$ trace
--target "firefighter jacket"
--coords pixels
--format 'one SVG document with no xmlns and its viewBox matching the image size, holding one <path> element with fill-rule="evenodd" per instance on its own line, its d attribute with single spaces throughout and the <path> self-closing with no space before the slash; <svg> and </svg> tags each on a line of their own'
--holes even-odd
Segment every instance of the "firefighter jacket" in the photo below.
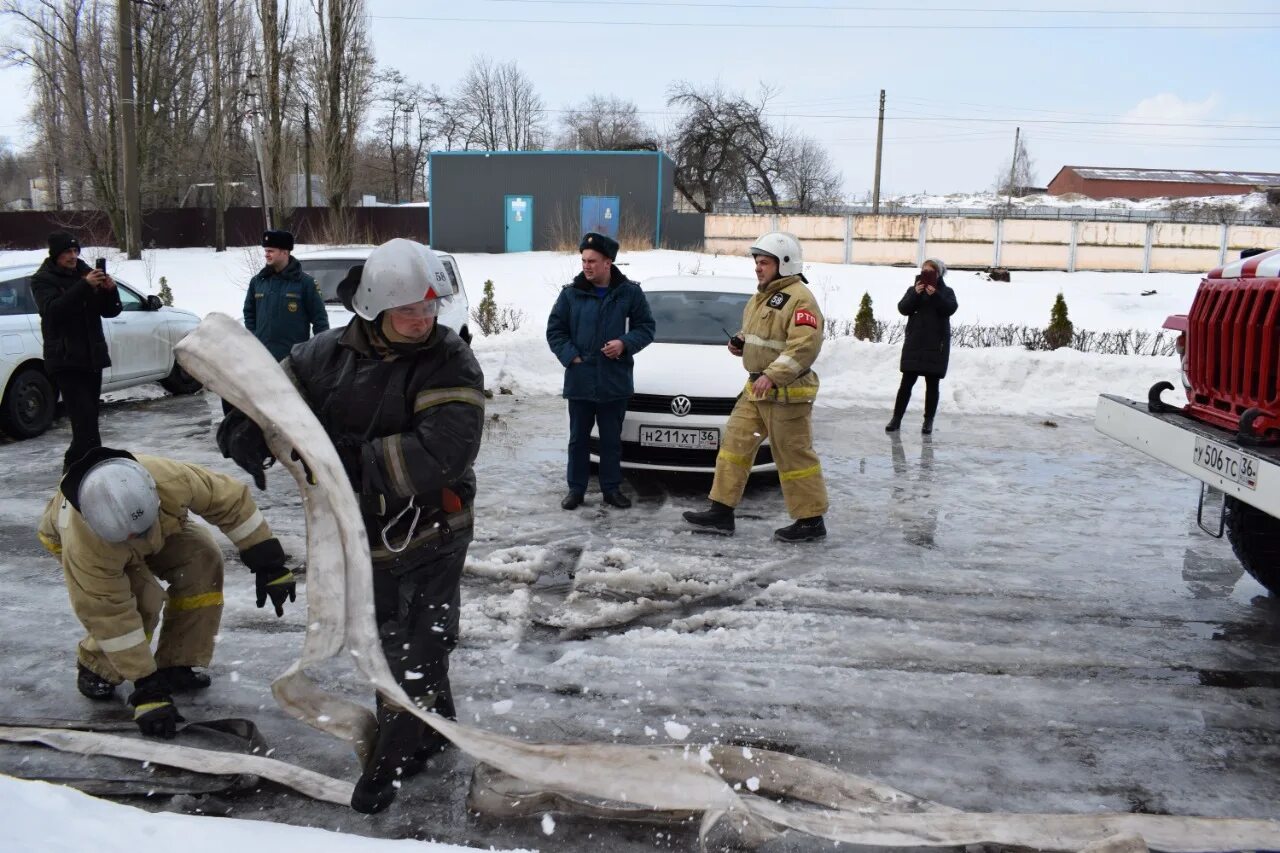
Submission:
<svg viewBox="0 0 1280 853">
<path fill-rule="evenodd" d="M 285 357 L 295 344 L 308 340 L 313 335 L 329 329 L 329 320 L 322 295 L 314 279 L 302 271 L 301 262 L 292 257 L 284 269 L 278 272 L 268 264 L 250 280 L 243 309 L 245 327 L 259 339 L 277 361 Z"/>
<path fill-rule="evenodd" d="M 484 375 L 470 347 L 452 330 L 437 322 L 426 340 L 418 344 L 389 343 L 375 324 L 356 316 L 346 328 L 330 330 L 295 348 L 282 365 L 341 453 L 356 454 L 359 471 L 352 484 L 361 503 L 375 568 L 404 567 L 443 544 L 448 529 L 470 528 L 476 481 L 472 466 L 478 454 L 484 429 Z M 392 551 L 383 541 L 384 528 L 389 542 L 408 544 L 402 551 Z M 406 510 L 397 523 L 387 526 Z"/>
<path fill-rule="evenodd" d="M 820 383 L 811 368 L 820 351 L 823 339 L 823 320 L 813 296 L 798 274 L 776 279 L 752 296 L 744 310 L 741 335 L 744 340 L 742 360 L 749 375 L 743 394 L 748 399 L 783 403 L 794 402 L 813 403 Z M 763 398 L 753 395 L 752 385 L 762 372 L 772 380 L 775 386 Z"/>
<path fill-rule="evenodd" d="M 166 539 L 181 530 L 192 512 L 220 529 L 241 552 L 273 536 L 246 485 L 231 477 L 193 464 L 140 454 L 135 459 L 146 468 L 156 482 L 160 503 L 158 521 L 144 537 L 116 544 L 101 540 L 88 526 L 81 515 L 59 491 L 49 503 L 39 523 L 38 536 L 50 553 L 60 556 L 72 607 L 81 623 L 122 677 L 131 681 L 154 673 L 156 665 L 126 570 L 144 568 L 147 558 L 163 549 Z M 196 602 L 170 598 L 167 606 L 170 610 L 222 604 L 222 592 L 206 593 L 218 600 Z"/>
</svg>

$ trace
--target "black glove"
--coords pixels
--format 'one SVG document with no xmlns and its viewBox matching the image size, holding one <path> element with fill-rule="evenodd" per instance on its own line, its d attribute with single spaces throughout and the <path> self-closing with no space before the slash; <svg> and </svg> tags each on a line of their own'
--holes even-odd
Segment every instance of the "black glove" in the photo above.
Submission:
<svg viewBox="0 0 1280 853">
<path fill-rule="evenodd" d="M 256 603 L 258 608 L 264 607 L 267 598 L 270 598 L 278 617 L 283 617 L 283 605 L 286 599 L 296 602 L 296 581 L 294 575 L 285 565 L 285 555 L 278 539 L 273 537 L 249 548 L 241 552 L 241 560 L 255 573 Z"/>
<path fill-rule="evenodd" d="M 363 470 L 363 452 L 366 442 L 358 437 L 350 435 L 340 435 L 333 438 L 333 443 L 342 463 L 350 483 L 357 494 L 361 493 Z"/>
<path fill-rule="evenodd" d="M 225 458 L 230 458 L 252 476 L 258 488 L 265 491 L 265 470 L 274 460 L 261 429 L 254 421 L 238 410 L 232 409 L 220 425 L 216 433 L 217 445 Z"/>
<path fill-rule="evenodd" d="M 134 709 L 134 720 L 143 735 L 173 740 L 176 732 L 176 724 L 185 720 L 178 712 L 168 692 L 168 686 L 163 675 L 157 672 L 134 681 L 135 690 L 130 694 L 128 701 Z"/>
</svg>

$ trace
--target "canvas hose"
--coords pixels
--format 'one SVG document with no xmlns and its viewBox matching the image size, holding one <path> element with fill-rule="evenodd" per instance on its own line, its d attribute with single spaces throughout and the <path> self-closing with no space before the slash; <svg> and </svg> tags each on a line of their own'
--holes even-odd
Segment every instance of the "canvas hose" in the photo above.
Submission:
<svg viewBox="0 0 1280 853">
<path fill-rule="evenodd" d="M 469 801 L 494 816 L 528 814 L 559 807 L 608 818 L 701 818 L 700 838 L 704 846 L 726 836 L 736 845 L 755 846 L 790 830 L 841 843 L 895 847 L 942 847 L 982 843 L 1056 851 L 1159 849 L 1171 853 L 1280 848 L 1280 821 L 1112 813 L 1079 815 L 975 813 L 954 810 L 812 761 L 768 751 L 719 746 L 529 743 L 453 722 L 418 708 L 394 679 L 383 656 L 374 616 L 371 562 L 362 518 L 339 457 L 317 419 L 264 347 L 232 317 L 213 312 L 176 347 L 184 370 L 260 424 L 275 458 L 291 472 L 302 494 L 307 533 L 307 627 L 300 657 L 272 684 L 276 700 L 289 715 L 347 742 L 364 758 L 376 728 L 372 709 L 329 691 L 308 675 L 308 668 L 345 654 L 360 675 L 387 700 L 415 714 L 479 763 Z M 21 739 L 89 753 L 119 755 L 212 773 L 254 773 L 328 802 L 349 802 L 351 785 L 272 759 L 191 749 L 148 740 L 7 726 L 0 730 L 0 739 Z"/>
</svg>

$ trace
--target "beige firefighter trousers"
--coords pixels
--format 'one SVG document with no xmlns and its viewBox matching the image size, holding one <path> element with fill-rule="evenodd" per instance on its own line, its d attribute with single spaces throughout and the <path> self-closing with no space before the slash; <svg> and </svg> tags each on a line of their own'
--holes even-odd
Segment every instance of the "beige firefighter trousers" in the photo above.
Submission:
<svg viewBox="0 0 1280 853">
<path fill-rule="evenodd" d="M 779 403 L 749 400 L 743 394 L 732 410 L 717 459 L 714 480 L 710 495 L 711 500 L 733 507 L 740 502 L 759 446 L 767 437 L 770 442 L 788 512 L 795 519 L 825 515 L 828 508 L 828 499 L 819 459 L 813 448 L 811 427 L 812 403 Z"/>
<path fill-rule="evenodd" d="M 209 531 L 188 520 L 178 532 L 167 537 L 160 551 L 146 558 L 145 566 L 132 562 L 126 570 L 146 637 L 150 640 L 163 616 L 155 657 L 157 667 L 179 666 L 204 667 L 210 663 L 223 609 L 223 556 Z M 92 637 L 87 635 L 79 642 L 78 659 L 84 666 L 112 683 L 119 683 L 124 680 Z M 160 581 L 168 585 L 167 593 Z"/>
</svg>

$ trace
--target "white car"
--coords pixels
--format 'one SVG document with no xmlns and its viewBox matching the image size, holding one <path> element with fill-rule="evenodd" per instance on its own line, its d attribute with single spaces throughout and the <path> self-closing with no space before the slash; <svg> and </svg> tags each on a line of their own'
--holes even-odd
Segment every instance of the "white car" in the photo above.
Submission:
<svg viewBox="0 0 1280 853">
<path fill-rule="evenodd" d="M 622 429 L 622 467 L 630 469 L 713 473 L 725 425 L 747 379 L 741 361 L 726 350 L 727 339 L 741 329 L 743 309 L 756 290 L 755 279 L 699 275 L 654 278 L 641 282 L 657 329 L 653 343 L 636 355 L 634 365 L 634 392 L 629 401 Z M 757 453 L 751 472 L 776 471 L 767 439 Z M 594 430 L 590 442 L 592 460 L 598 463 L 598 432 Z"/>
<path fill-rule="evenodd" d="M 0 429 L 13 438 L 31 438 L 46 431 L 55 417 L 57 391 L 44 369 L 41 324 L 30 283 L 31 277 L 39 268 L 38 264 L 0 268 L 0 389 Z M 104 393 L 156 381 L 174 394 L 195 393 L 201 384 L 185 372 L 175 360 L 173 349 L 179 340 L 198 325 L 200 318 L 194 313 L 164 306 L 156 295 L 145 296 L 116 279 L 123 310 L 118 316 L 102 320 L 112 363 L 102 376 Z"/>
<path fill-rule="evenodd" d="M 368 258 L 374 247 L 353 247 L 328 249 L 300 253 L 295 255 L 301 263 L 303 272 L 314 278 L 324 298 L 332 329 L 348 325 L 353 313 L 344 307 L 337 294 L 337 288 L 352 266 L 363 264 Z M 470 344 L 471 336 L 468 325 L 470 311 L 469 302 L 456 261 L 451 255 L 436 251 L 437 255 L 444 264 L 455 285 L 457 293 L 439 317 L 439 322 L 455 331 Z"/>
</svg>

